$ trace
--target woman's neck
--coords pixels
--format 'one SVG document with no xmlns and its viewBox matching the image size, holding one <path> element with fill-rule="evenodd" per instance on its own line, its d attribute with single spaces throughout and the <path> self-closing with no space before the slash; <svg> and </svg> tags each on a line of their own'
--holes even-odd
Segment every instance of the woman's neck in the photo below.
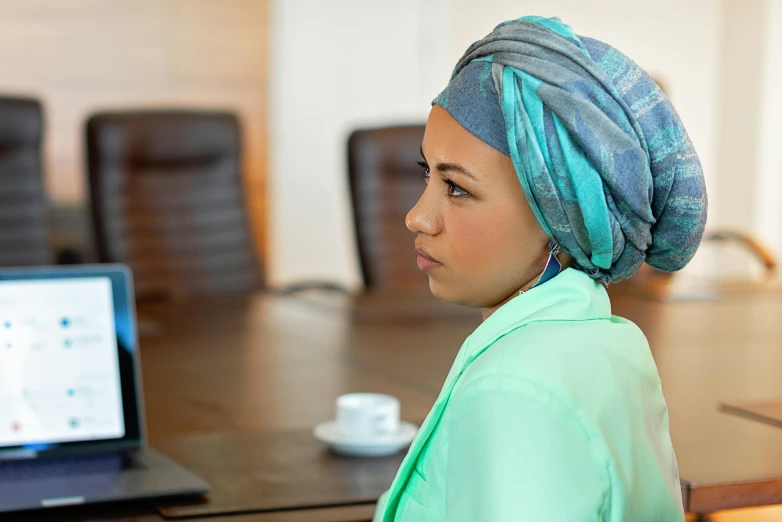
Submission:
<svg viewBox="0 0 782 522">
<path fill-rule="evenodd" d="M 508 302 L 522 293 L 527 291 L 534 286 L 539 279 L 543 272 L 542 272 L 536 276 L 519 288 L 514 291 L 499 303 L 490 307 L 482 308 L 481 310 L 484 321 L 498 309 Z M 560 252 L 557 257 L 563 270 L 573 265 L 573 258 L 565 252 Z"/>
<path fill-rule="evenodd" d="M 536 277 L 512 293 L 499 303 L 493 306 L 481 309 L 482 315 L 484 321 L 498 309 L 508 302 L 522 293 L 530 289 L 535 283 L 539 279 Z"/>
</svg>

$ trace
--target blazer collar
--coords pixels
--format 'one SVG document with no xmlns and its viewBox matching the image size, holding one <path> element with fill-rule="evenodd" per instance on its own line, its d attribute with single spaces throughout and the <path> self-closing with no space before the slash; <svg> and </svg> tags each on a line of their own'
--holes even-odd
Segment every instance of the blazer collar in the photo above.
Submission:
<svg viewBox="0 0 782 522">
<path fill-rule="evenodd" d="M 491 343 L 522 324 L 541 321 L 610 319 L 611 315 L 610 303 L 606 290 L 601 284 L 584 273 L 572 268 L 567 268 L 555 277 L 542 285 L 515 297 L 498 309 L 477 328 L 469 337 L 469 344 L 473 350 L 478 350 L 487 343 Z"/>
</svg>

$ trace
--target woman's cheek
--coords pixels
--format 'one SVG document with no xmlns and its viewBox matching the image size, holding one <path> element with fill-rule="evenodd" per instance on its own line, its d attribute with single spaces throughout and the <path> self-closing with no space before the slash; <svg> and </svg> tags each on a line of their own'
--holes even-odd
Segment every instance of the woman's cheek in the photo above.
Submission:
<svg viewBox="0 0 782 522">
<path fill-rule="evenodd" d="M 468 216 L 454 216 L 451 232 L 451 243 L 454 260 L 459 267 L 468 270 L 479 270 L 496 264 L 503 249 L 502 226 L 495 222 L 485 213 L 476 213 Z"/>
</svg>

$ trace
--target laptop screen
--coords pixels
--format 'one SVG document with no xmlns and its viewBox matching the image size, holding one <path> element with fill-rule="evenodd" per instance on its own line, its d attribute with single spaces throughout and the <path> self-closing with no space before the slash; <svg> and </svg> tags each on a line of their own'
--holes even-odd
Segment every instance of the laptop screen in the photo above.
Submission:
<svg viewBox="0 0 782 522">
<path fill-rule="evenodd" d="M 116 438 L 124 436 L 124 426 L 111 283 L 107 277 L 88 277 L 74 280 L 0 281 L 0 394 L 4 399 L 0 404 L 0 446 Z"/>
<path fill-rule="evenodd" d="M 129 275 L 121 266 L 70 268 L 0 270 L 0 452 L 13 448 L 41 451 L 140 439 L 139 409 L 135 391 L 136 380 L 134 371 L 135 325 Z"/>
</svg>

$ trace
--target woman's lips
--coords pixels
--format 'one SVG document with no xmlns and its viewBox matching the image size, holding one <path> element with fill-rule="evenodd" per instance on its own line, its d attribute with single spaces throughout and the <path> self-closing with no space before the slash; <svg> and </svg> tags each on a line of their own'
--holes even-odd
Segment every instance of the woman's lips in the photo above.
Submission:
<svg viewBox="0 0 782 522">
<path fill-rule="evenodd" d="M 416 251 L 418 255 L 417 260 L 417 264 L 420 270 L 427 272 L 431 271 L 437 268 L 442 266 L 442 263 L 433 258 L 426 253 L 422 248 L 418 247 Z"/>
</svg>

